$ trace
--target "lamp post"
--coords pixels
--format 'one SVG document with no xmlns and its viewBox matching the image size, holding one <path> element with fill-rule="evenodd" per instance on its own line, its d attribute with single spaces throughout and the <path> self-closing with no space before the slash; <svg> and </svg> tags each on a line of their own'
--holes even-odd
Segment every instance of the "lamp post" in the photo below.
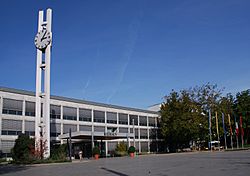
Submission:
<svg viewBox="0 0 250 176">
<path fill-rule="evenodd" d="M 199 152 L 201 149 L 201 145 L 202 131 L 202 124 L 200 122 L 199 127 Z"/>
<path fill-rule="evenodd" d="M 133 138 L 133 142 L 135 148 L 135 130 L 134 119 L 132 119 L 133 127 L 133 135 L 134 133 Z"/>
</svg>

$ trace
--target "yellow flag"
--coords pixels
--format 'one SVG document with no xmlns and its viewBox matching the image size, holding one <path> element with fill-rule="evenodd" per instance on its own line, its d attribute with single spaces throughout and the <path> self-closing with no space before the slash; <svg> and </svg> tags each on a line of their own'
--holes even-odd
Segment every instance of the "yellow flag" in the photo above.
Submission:
<svg viewBox="0 0 250 176">
<path fill-rule="evenodd" d="M 216 120 L 216 125 L 217 135 L 219 136 L 218 123 L 217 112 L 215 112 Z"/>
<path fill-rule="evenodd" d="M 230 135 L 232 135 L 232 131 L 230 118 L 230 114 L 228 114 L 228 118 L 230 130 Z"/>
</svg>

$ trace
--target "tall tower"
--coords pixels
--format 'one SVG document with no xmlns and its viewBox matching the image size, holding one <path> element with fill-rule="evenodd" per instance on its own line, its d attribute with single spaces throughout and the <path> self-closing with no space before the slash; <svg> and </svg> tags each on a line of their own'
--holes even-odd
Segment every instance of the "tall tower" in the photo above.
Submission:
<svg viewBox="0 0 250 176">
<path fill-rule="evenodd" d="M 35 38 L 35 45 L 37 49 L 37 54 L 36 77 L 36 107 L 35 128 L 35 145 L 36 151 L 44 152 L 43 153 L 44 158 L 48 158 L 50 155 L 50 70 L 51 56 L 52 34 L 51 30 L 52 14 L 52 10 L 47 8 L 46 16 L 45 20 L 43 11 L 39 11 L 38 26 L 38 32 Z"/>
</svg>

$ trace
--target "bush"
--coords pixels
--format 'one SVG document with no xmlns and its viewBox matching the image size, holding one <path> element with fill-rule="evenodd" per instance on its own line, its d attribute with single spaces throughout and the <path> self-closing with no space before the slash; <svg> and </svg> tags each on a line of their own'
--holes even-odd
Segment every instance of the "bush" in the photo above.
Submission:
<svg viewBox="0 0 250 176">
<path fill-rule="evenodd" d="M 93 156 L 97 154 L 100 155 L 100 150 L 98 146 L 95 146 L 92 151 L 92 154 Z"/>
<path fill-rule="evenodd" d="M 128 150 L 128 153 L 135 153 L 135 147 L 134 146 L 130 146 Z"/>
<path fill-rule="evenodd" d="M 125 142 L 123 141 L 118 144 L 117 145 L 115 151 L 115 155 L 118 156 L 123 156 L 127 155 L 127 151 L 126 153 L 127 150 L 127 146 Z"/>
<path fill-rule="evenodd" d="M 50 159 L 55 160 L 66 160 L 67 156 L 67 145 L 65 144 L 61 144 L 63 145 L 56 145 L 52 146 L 51 151 Z"/>
<path fill-rule="evenodd" d="M 26 135 L 22 134 L 21 133 L 15 141 L 15 144 L 13 148 L 12 149 L 12 154 L 13 162 L 15 163 L 22 164 L 26 164 L 30 163 L 34 160 L 36 159 L 33 154 L 32 152 L 34 152 L 35 140 Z"/>
</svg>

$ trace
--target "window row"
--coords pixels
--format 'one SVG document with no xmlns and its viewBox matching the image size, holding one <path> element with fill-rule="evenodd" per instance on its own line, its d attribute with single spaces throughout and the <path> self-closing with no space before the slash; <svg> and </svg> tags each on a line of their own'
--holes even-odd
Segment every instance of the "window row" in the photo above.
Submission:
<svg viewBox="0 0 250 176">
<path fill-rule="evenodd" d="M 134 125 L 147 126 L 154 126 L 156 125 L 154 117 L 150 117 L 134 115 L 130 115 L 122 113 L 110 112 L 106 112 L 107 123 L 114 124 Z M 22 115 L 22 111 L 23 101 L 19 100 L 8 99 L 4 98 L 3 101 L 3 107 L 2 112 L 3 114 Z M 62 118 L 65 120 L 71 120 L 76 121 L 77 119 L 77 108 L 63 106 L 62 111 L 63 116 Z M 92 121 L 92 110 L 90 109 L 86 109 L 80 108 L 79 111 L 79 121 L 83 121 L 90 122 Z M 61 119 L 61 110 L 61 106 L 51 104 L 50 107 L 50 117 L 54 119 Z M 35 102 L 33 102 L 25 101 L 25 115 L 28 116 L 35 116 Z M 103 111 L 94 110 L 93 113 L 93 121 L 96 122 L 101 123 L 105 123 L 105 112 Z M 43 104 L 41 104 L 41 107 L 43 107 Z"/>
<path fill-rule="evenodd" d="M 20 120 L 15 120 L 3 119 L 2 122 L 2 135 L 18 135 L 22 133 L 22 121 Z M 25 130 L 25 134 L 29 135 L 30 136 L 34 136 L 35 134 L 35 122 L 33 121 L 26 121 L 24 122 Z M 50 127 L 51 137 L 55 137 L 61 134 L 61 124 L 59 123 L 50 123 Z M 135 134 L 135 138 L 138 139 L 139 133 L 139 129 L 137 128 L 127 128 L 123 127 L 119 127 L 119 133 L 133 133 Z M 73 124 L 63 124 L 62 127 L 63 133 L 69 133 L 69 131 L 73 132 L 77 131 L 77 125 Z M 148 130 L 146 129 L 140 129 L 140 138 L 143 139 L 147 139 L 148 137 Z M 90 125 L 79 125 L 79 130 L 82 131 L 92 131 L 92 126 Z M 105 127 L 103 126 L 94 126 L 94 131 L 97 132 L 105 132 Z M 157 131 L 154 129 L 149 129 L 149 138 L 153 138 L 157 135 Z M 118 132 L 117 128 L 111 127 L 107 127 L 107 131 L 110 132 Z"/>
</svg>

